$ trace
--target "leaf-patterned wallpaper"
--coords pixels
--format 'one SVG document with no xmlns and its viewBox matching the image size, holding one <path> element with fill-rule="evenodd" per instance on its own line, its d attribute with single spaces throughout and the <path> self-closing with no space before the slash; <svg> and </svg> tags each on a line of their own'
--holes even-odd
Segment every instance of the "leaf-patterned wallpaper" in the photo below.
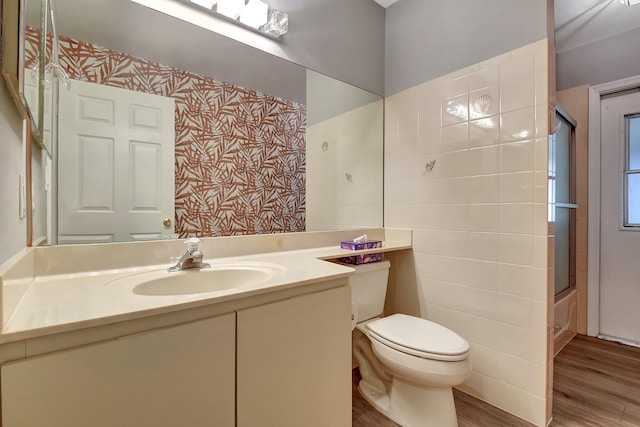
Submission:
<svg viewBox="0 0 640 427">
<path fill-rule="evenodd" d="M 300 104 L 136 57 L 66 37 L 60 37 L 60 63 L 72 79 L 107 85 L 174 98 L 176 103 L 175 120 L 176 139 L 175 152 L 175 230 L 179 237 L 238 235 L 305 231 L 305 145 L 306 107 Z M 32 66 L 37 56 L 38 32 L 29 30 L 26 39 L 26 66 Z"/>
</svg>

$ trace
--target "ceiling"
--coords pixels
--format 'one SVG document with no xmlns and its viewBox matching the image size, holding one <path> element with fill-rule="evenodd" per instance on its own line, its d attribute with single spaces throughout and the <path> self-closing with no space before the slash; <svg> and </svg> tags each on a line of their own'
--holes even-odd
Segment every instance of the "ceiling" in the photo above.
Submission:
<svg viewBox="0 0 640 427">
<path fill-rule="evenodd" d="M 624 32 L 640 27 L 640 5 L 628 6 L 621 4 L 619 0 L 555 0 L 555 6 L 556 48 L 557 52 L 561 52 Z"/>
<path fill-rule="evenodd" d="M 386 8 L 397 2 L 399 0 L 374 0 L 375 2 L 379 4 L 383 7 Z"/>
<path fill-rule="evenodd" d="M 640 5 L 630 7 L 621 4 L 619 0 L 555 0 L 556 51 L 562 52 L 591 42 L 609 37 L 618 33 L 631 30 L 640 27 Z M 399 0 L 373 0 L 377 3 L 386 8 L 397 2 Z"/>
</svg>

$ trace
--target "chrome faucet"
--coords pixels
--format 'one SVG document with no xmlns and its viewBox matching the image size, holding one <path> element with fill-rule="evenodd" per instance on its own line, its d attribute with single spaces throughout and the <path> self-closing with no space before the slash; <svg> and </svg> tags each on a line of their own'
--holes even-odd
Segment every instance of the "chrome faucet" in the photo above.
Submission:
<svg viewBox="0 0 640 427">
<path fill-rule="evenodd" d="M 167 270 L 170 272 L 174 272 L 183 270 L 196 268 L 198 269 L 210 267 L 210 264 L 202 262 L 204 255 L 199 249 L 200 239 L 196 238 L 190 238 L 185 241 L 187 249 L 178 262 Z"/>
</svg>

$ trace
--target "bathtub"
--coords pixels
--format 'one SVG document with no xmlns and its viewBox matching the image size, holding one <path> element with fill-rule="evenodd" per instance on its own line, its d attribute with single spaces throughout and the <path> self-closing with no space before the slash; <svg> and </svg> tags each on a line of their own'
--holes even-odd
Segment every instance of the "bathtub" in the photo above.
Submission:
<svg viewBox="0 0 640 427">
<path fill-rule="evenodd" d="M 554 356 L 577 334 L 577 291 L 573 289 L 560 298 L 556 300 L 554 308 Z"/>
</svg>

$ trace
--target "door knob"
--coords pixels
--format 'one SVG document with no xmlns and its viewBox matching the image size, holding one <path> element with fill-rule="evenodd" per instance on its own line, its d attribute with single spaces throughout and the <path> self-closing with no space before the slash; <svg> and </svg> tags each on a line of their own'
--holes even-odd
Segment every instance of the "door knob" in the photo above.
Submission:
<svg viewBox="0 0 640 427">
<path fill-rule="evenodd" d="M 166 227 L 167 227 L 171 226 L 172 222 L 173 221 L 169 218 L 164 218 L 162 221 L 163 225 Z"/>
</svg>

